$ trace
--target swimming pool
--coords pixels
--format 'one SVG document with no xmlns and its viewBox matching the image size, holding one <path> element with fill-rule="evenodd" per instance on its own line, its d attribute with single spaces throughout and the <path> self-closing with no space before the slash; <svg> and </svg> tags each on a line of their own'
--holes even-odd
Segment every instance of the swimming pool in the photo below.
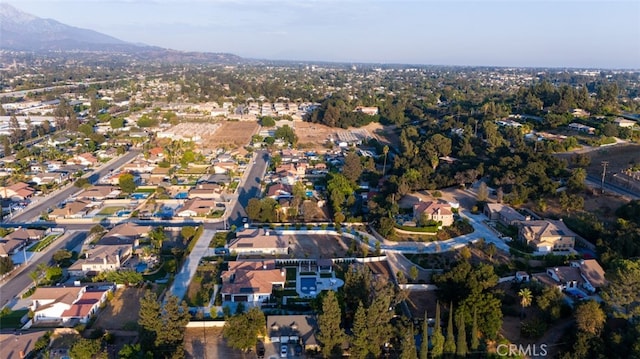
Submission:
<svg viewBox="0 0 640 359">
<path fill-rule="evenodd" d="M 147 268 L 148 267 L 146 263 L 145 262 L 141 262 L 136 265 L 136 272 L 140 273 L 144 272 Z"/>
<path fill-rule="evenodd" d="M 300 290 L 302 294 L 306 294 L 307 295 L 311 294 L 311 292 L 316 292 L 316 277 L 301 277 L 300 280 Z"/>
</svg>

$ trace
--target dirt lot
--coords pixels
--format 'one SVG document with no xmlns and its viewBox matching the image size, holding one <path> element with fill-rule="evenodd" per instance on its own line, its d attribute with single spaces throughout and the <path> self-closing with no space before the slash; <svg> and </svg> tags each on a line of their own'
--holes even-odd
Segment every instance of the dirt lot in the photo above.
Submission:
<svg viewBox="0 0 640 359">
<path fill-rule="evenodd" d="M 599 176 L 602 174 L 602 161 L 608 161 L 607 173 L 610 174 L 618 173 L 629 168 L 630 164 L 636 164 L 640 163 L 640 145 L 636 144 L 629 144 L 610 147 L 606 147 L 587 153 L 591 159 L 591 163 L 587 170 L 590 175 Z"/>
<path fill-rule="evenodd" d="M 318 150 L 324 148 L 323 146 L 329 137 L 336 139 L 339 132 L 346 132 L 350 130 L 359 131 L 365 130 L 380 142 L 386 144 L 397 144 L 399 140 L 394 126 L 384 126 L 379 123 L 372 123 L 366 126 L 358 128 L 350 128 L 346 130 L 339 128 L 334 128 L 320 124 L 301 121 L 296 121 L 294 129 L 301 147 L 305 148 Z"/>
<path fill-rule="evenodd" d="M 217 148 L 224 145 L 241 148 L 249 143 L 252 136 L 257 130 L 259 126 L 256 122 L 250 121 L 226 121 L 221 123 L 221 127 L 211 136 L 203 137 L 203 147 L 208 148 Z"/>
<path fill-rule="evenodd" d="M 92 328 L 100 328 L 106 330 L 122 330 L 127 323 L 136 323 L 138 319 L 138 315 L 140 307 L 140 300 L 144 295 L 144 289 L 138 288 L 125 288 L 117 291 L 114 297 L 109 303 L 105 309 L 101 312 Z"/>
<path fill-rule="evenodd" d="M 435 291 L 417 290 L 413 290 L 407 292 L 407 298 L 406 302 L 412 317 L 415 318 L 423 318 L 426 310 L 428 317 L 432 318 L 435 316 L 436 306 L 437 299 Z M 441 312 L 444 310 L 441 303 Z"/>
<path fill-rule="evenodd" d="M 344 238 L 334 235 L 298 235 L 294 236 L 288 236 L 287 238 L 291 252 L 295 258 L 333 258 L 346 256 L 347 249 L 350 243 L 350 239 Z"/>
<path fill-rule="evenodd" d="M 255 352 L 247 353 L 232 349 L 227 346 L 222 335 L 222 328 L 188 328 L 185 332 L 185 344 L 186 358 L 190 359 L 201 358 L 223 358 L 244 359 L 255 358 Z"/>
</svg>

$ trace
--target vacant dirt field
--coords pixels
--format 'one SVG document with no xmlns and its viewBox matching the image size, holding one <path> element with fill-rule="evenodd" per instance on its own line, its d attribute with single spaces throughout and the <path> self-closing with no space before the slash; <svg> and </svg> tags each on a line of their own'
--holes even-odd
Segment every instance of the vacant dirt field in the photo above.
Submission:
<svg viewBox="0 0 640 359">
<path fill-rule="evenodd" d="M 298 142 L 301 147 L 305 148 L 318 150 L 324 148 L 323 146 L 330 137 L 334 139 L 338 138 L 338 133 L 345 133 L 352 130 L 363 133 L 365 129 L 370 135 L 382 143 L 393 145 L 398 143 L 398 137 L 394 126 L 384 126 L 379 123 L 372 123 L 366 126 L 358 128 L 353 128 L 345 129 L 329 127 L 321 124 L 301 121 L 296 121 L 294 128 L 295 132 L 298 137 Z"/>
<path fill-rule="evenodd" d="M 259 126 L 256 122 L 250 121 L 226 121 L 220 123 L 221 127 L 211 136 L 207 136 L 203 138 L 203 146 L 206 148 L 217 148 L 223 145 L 227 145 L 237 147 L 242 147 L 248 144 L 252 136 L 257 130 Z"/>
<path fill-rule="evenodd" d="M 106 330 L 122 330 L 127 323 L 136 323 L 138 319 L 138 315 L 140 307 L 140 300 L 144 295 L 144 289 L 138 288 L 125 288 L 117 291 L 114 297 L 109 303 L 105 309 L 101 312 L 92 328 L 100 328 Z"/>
<path fill-rule="evenodd" d="M 344 239 L 339 236 L 333 235 L 298 235 L 294 236 L 288 236 L 289 246 L 291 248 L 291 252 L 295 258 L 328 258 L 345 257 L 350 241 L 349 239 Z"/>
<path fill-rule="evenodd" d="M 232 349 L 227 346 L 222 335 L 222 328 L 188 328 L 185 332 L 185 346 L 186 358 L 225 358 L 244 359 L 255 358 L 255 352 L 247 353 Z"/>
<path fill-rule="evenodd" d="M 640 145 L 636 144 L 629 144 L 602 148 L 588 153 L 588 154 L 591 159 L 591 163 L 587 170 L 590 175 L 599 176 L 602 174 L 602 161 L 608 161 L 607 174 L 611 174 L 618 173 L 630 167 L 631 164 L 640 164 Z"/>
</svg>

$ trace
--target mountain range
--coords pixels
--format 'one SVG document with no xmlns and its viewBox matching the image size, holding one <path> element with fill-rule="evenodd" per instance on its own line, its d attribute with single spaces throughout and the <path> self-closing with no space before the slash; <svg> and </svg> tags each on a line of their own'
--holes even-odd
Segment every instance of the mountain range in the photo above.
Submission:
<svg viewBox="0 0 640 359">
<path fill-rule="evenodd" d="M 140 58 L 146 58 L 151 60 L 163 58 L 168 61 L 197 62 L 211 61 L 229 63 L 237 63 L 243 59 L 233 54 L 219 53 L 184 52 L 157 47 L 130 43 L 96 31 L 70 26 L 52 19 L 44 19 L 24 12 L 8 4 L 0 2 L 0 49 L 10 50 L 40 52 L 45 51 L 92 51 L 135 54 Z"/>
</svg>

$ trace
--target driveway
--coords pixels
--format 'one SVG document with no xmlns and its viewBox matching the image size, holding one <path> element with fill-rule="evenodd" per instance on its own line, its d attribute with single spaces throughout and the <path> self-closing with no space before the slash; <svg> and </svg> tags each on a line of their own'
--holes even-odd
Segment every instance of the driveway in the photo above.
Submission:
<svg viewBox="0 0 640 359">
<path fill-rule="evenodd" d="M 187 291 L 188 286 L 192 278 L 195 274 L 201 259 L 208 252 L 209 244 L 216 232 L 215 230 L 211 230 L 205 229 L 195 245 L 181 268 L 180 272 L 176 275 L 172 284 L 169 290 L 172 295 L 176 296 L 179 300 L 183 299 Z"/>
</svg>

